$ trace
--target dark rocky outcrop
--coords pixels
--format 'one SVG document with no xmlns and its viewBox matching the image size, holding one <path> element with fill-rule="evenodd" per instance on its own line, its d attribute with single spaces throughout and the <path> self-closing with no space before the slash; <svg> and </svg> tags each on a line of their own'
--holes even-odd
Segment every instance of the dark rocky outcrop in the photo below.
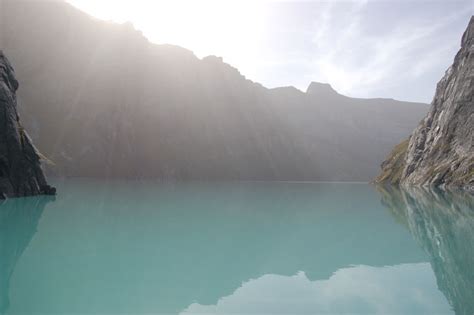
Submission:
<svg viewBox="0 0 474 315">
<path fill-rule="evenodd" d="M 376 181 L 408 185 L 419 185 L 473 187 L 474 183 L 474 18 L 473 16 L 462 38 L 461 47 L 455 58 L 453 63 L 437 86 L 436 92 L 429 113 L 415 130 L 408 141 L 403 142 L 394 149 L 389 157 L 382 165 L 382 173 Z"/>
<path fill-rule="evenodd" d="M 40 155 L 34 146 L 25 130 L 21 124 L 17 110 L 16 91 L 19 85 L 15 77 L 14 70 L 2 51 L 0 51 L 0 198 L 26 196 L 42 194 L 55 194 L 55 189 L 47 184 L 45 177 L 41 168 Z"/>
</svg>

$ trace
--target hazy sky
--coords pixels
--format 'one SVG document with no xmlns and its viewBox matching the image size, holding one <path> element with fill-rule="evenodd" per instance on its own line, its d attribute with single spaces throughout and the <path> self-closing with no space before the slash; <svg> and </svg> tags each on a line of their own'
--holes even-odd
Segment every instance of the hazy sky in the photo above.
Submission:
<svg viewBox="0 0 474 315">
<path fill-rule="evenodd" d="M 474 10 L 474 0 L 415 1 L 405 0 L 303 1 L 211 0 L 67 0 L 98 18 L 120 22 L 130 21 L 153 42 L 174 44 L 190 49 L 199 57 L 217 55 L 240 70 L 246 77 L 270 87 L 292 85 L 304 91 L 311 81 L 327 82 L 342 94 L 358 97 L 388 97 L 397 99 L 430 102 L 434 94 L 436 84 L 452 61 L 459 47 L 461 36 Z"/>
</svg>

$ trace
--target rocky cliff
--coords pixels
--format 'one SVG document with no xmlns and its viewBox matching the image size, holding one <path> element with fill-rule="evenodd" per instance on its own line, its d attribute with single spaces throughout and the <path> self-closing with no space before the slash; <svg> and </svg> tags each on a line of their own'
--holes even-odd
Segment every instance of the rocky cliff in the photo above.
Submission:
<svg viewBox="0 0 474 315">
<path fill-rule="evenodd" d="M 15 77 L 13 68 L 1 50 L 0 50 L 0 198 L 26 196 L 42 194 L 55 194 L 55 189 L 48 185 L 45 179 L 40 163 L 40 155 L 33 145 L 29 137 L 21 124 L 17 110 L 16 91 L 19 85 Z"/>
<path fill-rule="evenodd" d="M 445 75 L 437 85 L 436 93 L 429 112 L 407 141 L 403 142 L 394 149 L 389 157 L 382 165 L 382 173 L 376 181 L 396 184 L 471 187 L 474 183 L 474 43 L 474 17 L 472 17 L 461 41 L 461 48 L 455 57 L 453 65 L 447 70 Z"/>
</svg>

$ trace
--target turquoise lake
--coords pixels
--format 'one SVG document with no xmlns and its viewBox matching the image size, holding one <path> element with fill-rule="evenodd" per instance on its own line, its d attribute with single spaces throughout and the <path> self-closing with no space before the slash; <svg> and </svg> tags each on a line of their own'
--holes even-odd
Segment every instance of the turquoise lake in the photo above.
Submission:
<svg viewBox="0 0 474 315">
<path fill-rule="evenodd" d="M 406 191 L 380 188 L 365 184 L 291 183 L 248 182 L 232 183 L 163 183 L 147 181 L 107 181 L 75 179 L 52 181 L 58 189 L 58 197 L 35 197 L 7 200 L 0 205 L 0 313 L 11 314 L 342 314 L 474 314 L 474 197 L 466 193 L 452 194 L 422 190 Z"/>
</svg>

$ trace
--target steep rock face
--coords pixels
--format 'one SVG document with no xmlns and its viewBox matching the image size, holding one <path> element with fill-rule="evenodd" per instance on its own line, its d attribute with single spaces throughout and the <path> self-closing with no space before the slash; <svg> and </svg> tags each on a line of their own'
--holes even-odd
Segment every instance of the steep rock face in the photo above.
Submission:
<svg viewBox="0 0 474 315">
<path fill-rule="evenodd" d="M 17 110 L 16 91 L 19 85 L 15 77 L 12 66 L 4 55 L 0 50 L 0 198 L 36 195 L 41 194 L 55 194 L 55 189 L 49 186 L 46 181 L 40 163 L 40 158 L 38 153 L 20 122 Z"/>
<path fill-rule="evenodd" d="M 408 141 L 397 146 L 389 157 L 382 165 L 382 172 L 377 181 L 384 182 L 401 183 L 406 185 L 467 186 L 474 184 L 474 44 L 474 17 L 472 17 L 462 38 L 461 49 L 457 54 L 452 65 L 438 84 L 434 98 L 429 113 L 415 130 Z"/>
<path fill-rule="evenodd" d="M 62 1 L 6 1 L 0 13 L 2 45 L 11 57 L 22 83 L 19 99 L 22 119 L 35 142 L 56 165 L 49 172 L 62 176 L 140 178 L 228 180 L 334 180 L 369 181 L 377 175 L 379 165 L 393 146 L 407 136 L 429 109 L 427 105 L 383 99 L 356 99 L 340 95 L 327 85 L 312 83 L 307 94 L 294 88 L 269 89 L 247 79 L 237 70 L 216 57 L 198 58 L 190 51 L 176 46 L 152 44 L 129 24 L 108 23 L 94 19 Z"/>
</svg>

